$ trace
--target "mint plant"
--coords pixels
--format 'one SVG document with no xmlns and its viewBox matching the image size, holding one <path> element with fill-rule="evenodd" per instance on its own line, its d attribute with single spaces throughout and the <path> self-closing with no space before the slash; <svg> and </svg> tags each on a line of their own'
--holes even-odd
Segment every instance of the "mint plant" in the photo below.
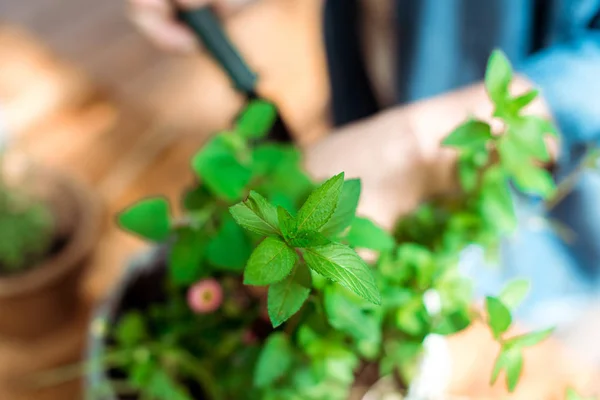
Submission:
<svg viewBox="0 0 600 400">
<path fill-rule="evenodd" d="M 521 372 L 523 348 L 537 344 L 552 332 L 547 330 L 514 336 L 507 333 L 513 324 L 512 312 L 530 288 L 526 281 L 511 282 L 499 296 L 486 298 L 485 311 L 476 310 L 472 293 L 473 282 L 459 272 L 460 255 L 467 246 L 478 245 L 492 255 L 502 236 L 514 229 L 516 222 L 510 186 L 543 199 L 551 198 L 556 186 L 542 165 L 550 160 L 544 140 L 557 132 L 548 121 L 522 113 L 525 106 L 537 96 L 535 90 L 516 97 L 509 95 L 512 68 L 501 52 L 492 53 L 484 82 L 495 109 L 491 117 L 503 121 L 503 132 L 493 132 L 488 122 L 471 118 L 454 130 L 442 143 L 457 150 L 460 193 L 430 200 L 398 222 L 392 235 L 356 212 L 362 184 L 356 179 L 345 180 L 343 172 L 316 186 L 301 169 L 299 152 L 292 146 L 263 141 L 276 115 L 272 106 L 259 100 L 251 103 L 232 130 L 215 135 L 196 155 L 191 163 L 199 181 L 182 196 L 183 216 L 174 217 L 167 199 L 150 197 L 126 209 L 119 217 L 120 226 L 150 241 L 168 245 L 166 299 L 143 310 L 133 310 L 123 316 L 112 333 L 113 349 L 105 355 L 105 365 L 125 373 L 126 381 L 112 386 L 153 399 L 189 399 L 197 397 L 216 399 L 315 400 L 346 399 L 361 371 L 373 364 L 381 376 L 393 375 L 401 389 L 407 389 L 418 370 L 425 338 L 431 334 L 450 335 L 467 327 L 475 319 L 485 321 L 501 346 L 492 377 L 493 383 L 504 370 L 509 390 L 514 390 Z M 379 254 L 375 263 L 368 263 L 355 252 L 366 248 Z"/>
<path fill-rule="evenodd" d="M 17 274 L 38 264 L 48 252 L 50 248 L 54 231 L 54 222 L 52 214 L 48 206 L 29 193 L 27 188 L 8 183 L 4 178 L 2 153 L 0 155 L 0 239 L 0 274 Z"/>
</svg>

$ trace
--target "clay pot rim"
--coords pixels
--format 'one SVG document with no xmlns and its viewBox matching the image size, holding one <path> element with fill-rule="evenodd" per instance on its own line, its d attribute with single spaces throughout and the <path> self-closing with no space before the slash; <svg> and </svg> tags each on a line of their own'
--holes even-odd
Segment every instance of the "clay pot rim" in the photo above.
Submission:
<svg viewBox="0 0 600 400">
<path fill-rule="evenodd" d="M 60 187 L 64 196 L 73 199 L 73 204 L 79 211 L 79 217 L 72 234 L 67 242 L 60 252 L 34 266 L 23 273 L 12 276 L 0 277 L 0 298 L 24 296 L 41 288 L 49 285 L 64 276 L 73 269 L 81 267 L 81 262 L 92 250 L 100 234 L 101 228 L 101 205 L 99 200 L 86 185 L 67 174 L 51 169 L 44 168 L 40 173 L 45 181 L 52 181 L 53 185 Z"/>
</svg>

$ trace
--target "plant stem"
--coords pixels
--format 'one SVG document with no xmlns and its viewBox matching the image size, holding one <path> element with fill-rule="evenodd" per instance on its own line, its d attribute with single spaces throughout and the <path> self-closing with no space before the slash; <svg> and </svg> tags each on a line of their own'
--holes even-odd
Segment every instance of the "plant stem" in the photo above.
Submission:
<svg viewBox="0 0 600 400">
<path fill-rule="evenodd" d="M 127 351 L 107 353 L 98 360 L 85 361 L 37 373 L 26 378 L 26 384 L 31 387 L 38 389 L 57 385 L 71 381 L 81 377 L 93 371 L 94 364 L 97 363 L 102 367 L 110 366 L 112 367 L 120 365 L 123 361 L 129 359 L 132 353 L 130 350 Z"/>
<path fill-rule="evenodd" d="M 205 390 L 207 395 L 213 400 L 221 400 L 224 398 L 218 385 L 219 384 L 215 384 L 216 380 L 215 378 L 203 364 L 186 351 L 178 351 L 176 353 L 176 359 L 182 367 L 188 370 L 200 383 L 203 390 Z"/>
<path fill-rule="evenodd" d="M 546 211 L 550 211 L 556 206 L 570 193 L 571 193 L 577 182 L 584 168 L 580 165 L 567 175 L 557 186 L 556 191 L 553 197 L 548 200 L 545 205 Z"/>
</svg>

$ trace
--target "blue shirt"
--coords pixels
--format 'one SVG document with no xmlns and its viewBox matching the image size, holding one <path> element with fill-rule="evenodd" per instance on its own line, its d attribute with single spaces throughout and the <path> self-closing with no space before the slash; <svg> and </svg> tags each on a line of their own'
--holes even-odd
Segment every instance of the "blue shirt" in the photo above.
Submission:
<svg viewBox="0 0 600 400">
<path fill-rule="evenodd" d="M 396 66 L 395 99 L 400 104 L 437 95 L 483 79 L 488 56 L 495 47 L 505 52 L 517 70 L 527 76 L 539 86 L 565 136 L 566 149 L 574 144 L 595 140 L 600 136 L 600 0 L 396 0 L 396 22 L 398 33 L 396 54 L 402 54 Z M 366 76 L 357 34 L 360 9 L 356 0 L 327 0 L 325 11 L 325 36 L 333 101 L 334 121 L 339 125 L 374 114 L 379 110 Z"/>
</svg>

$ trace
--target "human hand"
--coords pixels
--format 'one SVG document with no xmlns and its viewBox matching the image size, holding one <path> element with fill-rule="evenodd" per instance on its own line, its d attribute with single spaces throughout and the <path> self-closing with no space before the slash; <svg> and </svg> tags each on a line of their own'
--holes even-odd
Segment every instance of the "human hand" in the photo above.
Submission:
<svg viewBox="0 0 600 400">
<path fill-rule="evenodd" d="M 132 21 L 144 35 L 148 37 L 152 42 L 162 49 L 178 53 L 190 53 L 198 49 L 199 44 L 196 38 L 189 28 L 175 19 L 175 8 L 190 9 L 211 6 L 222 17 L 227 17 L 253 0 L 128 0 L 130 10 L 129 14 Z"/>
<path fill-rule="evenodd" d="M 567 388 L 573 388 L 585 394 L 599 393 L 600 371 L 589 364 L 575 358 L 562 343 L 554 338 L 550 338 L 524 351 L 523 371 L 515 392 L 510 395 L 510 399 L 517 400 L 563 400 Z M 450 337 L 448 341 L 453 362 L 452 369 L 452 380 L 448 391 L 457 398 L 486 399 L 505 399 L 508 394 L 503 373 L 492 387 L 489 383 L 495 359 L 499 351 L 499 346 L 487 327 L 478 322 L 467 329 Z M 510 336 L 524 333 L 515 328 Z"/>
<path fill-rule="evenodd" d="M 412 210 L 426 198 L 450 192 L 457 189 L 456 150 L 441 147 L 441 142 L 455 128 L 471 115 L 482 119 L 489 120 L 493 110 L 482 83 L 390 110 L 364 121 L 346 127 L 306 150 L 306 162 L 308 170 L 317 178 L 324 178 L 344 170 L 347 177 L 360 177 L 363 187 L 358 213 L 372 219 L 383 227 L 391 229 L 398 217 Z M 537 100 L 528 107 L 528 112 L 543 116 L 549 116 L 547 108 L 542 100 Z M 517 78 L 512 86 L 513 91 L 520 94 L 530 89 L 531 84 L 522 78 Z M 494 130 L 496 121 L 490 121 Z"/>
</svg>

